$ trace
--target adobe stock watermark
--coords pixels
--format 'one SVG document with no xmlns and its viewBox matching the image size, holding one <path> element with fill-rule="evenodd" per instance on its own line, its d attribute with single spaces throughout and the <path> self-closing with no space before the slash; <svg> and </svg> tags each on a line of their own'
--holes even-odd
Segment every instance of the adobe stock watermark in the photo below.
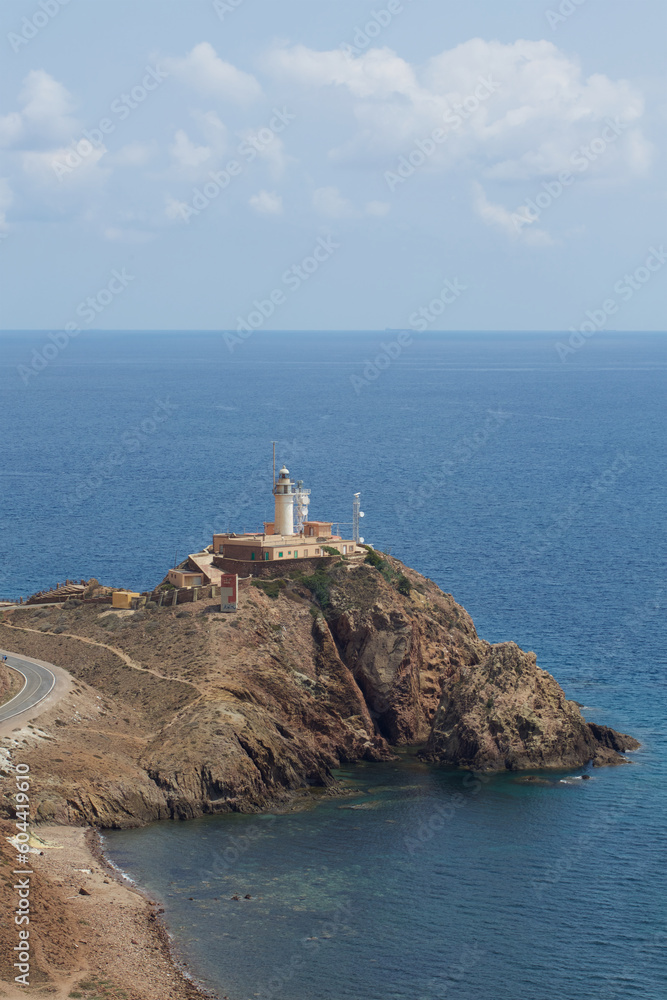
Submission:
<svg viewBox="0 0 667 1000">
<path fill-rule="evenodd" d="M 455 816 L 457 811 L 466 804 L 468 798 L 461 792 L 455 792 L 436 805 L 427 819 L 422 820 L 416 830 L 414 836 L 404 835 L 404 846 L 409 854 L 414 855 L 436 836 Z M 491 780 L 489 776 L 483 772 L 466 771 L 462 781 L 462 786 L 469 796 L 476 796 L 481 790 L 483 786 Z"/>
<path fill-rule="evenodd" d="M 384 174 L 384 179 L 392 193 L 416 173 L 436 152 L 440 146 L 446 142 L 450 134 L 458 130 L 480 107 L 484 102 L 501 88 L 501 84 L 493 80 L 492 76 L 484 77 L 480 76 L 478 85 L 472 93 L 445 111 L 443 119 L 448 128 L 436 127 L 425 139 L 417 140 L 411 152 L 399 157 L 395 170 L 387 170 Z"/>
<path fill-rule="evenodd" d="M 596 812 L 595 818 L 588 822 L 586 829 L 577 838 L 573 846 L 569 846 L 567 852 L 554 860 L 550 866 L 545 868 L 541 874 L 530 883 L 539 901 L 542 902 L 545 893 L 549 893 L 554 885 L 561 884 L 576 864 L 580 863 L 582 858 L 593 849 L 598 850 L 601 839 L 620 823 L 626 817 L 627 809 L 622 805 L 616 805 L 606 810 Z M 548 897 L 544 901 L 548 903 Z"/>
<path fill-rule="evenodd" d="M 254 995 L 262 1000 L 270 1000 L 279 995 L 283 995 L 287 984 L 302 970 L 312 964 L 314 955 L 323 944 L 327 944 L 341 932 L 349 929 L 348 920 L 354 915 L 350 900 L 345 899 L 340 902 L 327 920 L 320 919 L 312 929 L 314 933 L 300 940 L 300 948 L 294 951 L 287 961 L 275 971 L 268 982 Z"/>
<path fill-rule="evenodd" d="M 296 117 L 285 108 L 280 109 L 274 108 L 272 117 L 267 125 L 241 142 L 237 148 L 237 158 L 231 159 L 222 170 L 209 172 L 209 180 L 201 188 L 194 187 L 190 202 L 171 201 L 168 212 L 172 219 L 179 218 L 188 223 L 193 216 L 197 216 L 211 204 L 231 183 L 233 178 L 240 176 L 253 161 L 270 146 L 277 136 L 287 128 Z"/>
<path fill-rule="evenodd" d="M 19 32 L 9 32 L 6 37 L 15 54 L 19 52 L 23 46 L 27 44 L 39 34 L 58 14 L 63 7 L 69 4 L 71 0 L 40 0 L 38 7 L 31 16 L 23 16 Z"/>
<path fill-rule="evenodd" d="M 228 14 L 231 14 L 243 4 L 246 0 L 213 0 L 212 6 L 221 22 L 223 22 Z"/>
<path fill-rule="evenodd" d="M 12 840 L 17 853 L 15 859 L 18 868 L 12 871 L 14 876 L 19 876 L 13 887 L 17 894 L 17 900 L 13 921 L 18 933 L 18 942 L 13 948 L 15 960 L 13 966 L 17 973 L 13 979 L 22 986 L 29 986 L 31 946 L 30 942 L 31 902 L 31 883 L 30 878 L 33 874 L 28 856 L 29 850 L 31 815 L 30 804 L 31 778 L 29 764 L 18 763 L 15 767 L 15 819 L 16 833 Z"/>
<path fill-rule="evenodd" d="M 464 944 L 457 962 L 448 966 L 434 978 L 428 980 L 429 995 L 442 1000 L 451 989 L 458 990 L 461 982 L 470 971 L 477 966 L 487 953 L 475 939 L 471 944 Z"/>
<path fill-rule="evenodd" d="M 410 331 L 406 330 L 400 332 L 396 338 L 388 343 L 382 342 L 380 346 L 381 350 L 373 359 L 364 361 L 361 375 L 354 374 L 350 375 L 350 382 L 358 396 L 365 387 L 370 385 L 379 378 L 381 374 L 389 368 L 393 361 L 397 360 L 405 348 L 411 346 L 413 342 L 413 336 Z"/>
<path fill-rule="evenodd" d="M 340 47 L 347 55 L 356 56 L 361 55 L 381 33 L 393 22 L 394 18 L 403 13 L 405 9 L 404 3 L 399 0 L 389 0 L 385 7 L 378 10 L 372 10 L 370 19 L 362 26 L 356 25 L 352 43 L 342 43 Z M 409 4 L 414 0 L 405 0 Z"/>
<path fill-rule="evenodd" d="M 438 317 L 444 313 L 447 307 L 452 305 L 468 287 L 461 284 L 457 277 L 452 280 L 446 279 L 440 293 L 425 306 L 421 307 L 410 315 L 409 320 L 410 326 L 419 332 L 425 332 L 429 325 L 433 324 Z"/>
<path fill-rule="evenodd" d="M 609 317 L 616 314 L 620 307 L 619 302 L 612 297 L 604 300 L 599 308 L 586 311 L 584 321 L 577 327 L 570 327 L 571 334 L 566 344 L 559 340 L 554 346 L 560 360 L 564 362 L 585 344 L 587 340 L 605 327 Z M 648 255 L 644 262 L 632 272 L 626 274 L 614 283 L 613 290 L 623 303 L 629 302 L 651 279 L 654 274 L 661 270 L 667 260 L 667 252 L 662 244 L 658 248 L 650 247 Z"/>
<path fill-rule="evenodd" d="M 288 294 L 280 287 L 276 287 L 263 299 L 256 299 L 253 303 L 254 308 L 244 317 L 238 315 L 236 333 L 225 331 L 223 337 L 230 352 L 245 341 L 273 315 L 276 309 L 288 302 Z M 293 265 L 282 274 L 281 282 L 291 293 L 297 292 L 341 246 L 331 236 L 318 238 L 313 251 L 297 264 Z"/>
<path fill-rule="evenodd" d="M 105 137 L 116 131 L 117 123 L 109 117 L 104 117 L 99 120 L 97 127 L 82 130 L 81 137 L 72 141 L 64 153 L 52 160 L 51 166 L 60 182 L 69 175 L 97 151 L 106 152 Z M 157 66 L 146 66 L 141 82 L 135 85 L 127 92 L 123 92 L 110 103 L 110 111 L 120 122 L 124 121 L 146 100 L 150 93 L 154 91 L 167 79 L 169 74 Z"/>
<path fill-rule="evenodd" d="M 538 558 L 544 556 L 554 545 L 568 533 L 573 525 L 581 516 L 590 500 L 607 492 L 632 466 L 637 461 L 637 457 L 627 452 L 618 452 L 610 466 L 601 473 L 590 483 L 566 506 L 559 513 L 541 535 L 537 545 L 525 550 L 528 557 Z"/>
<path fill-rule="evenodd" d="M 451 457 L 442 460 L 429 478 L 420 484 L 413 494 L 412 508 L 419 508 L 428 503 L 447 486 L 447 478 L 456 474 L 460 469 L 471 461 L 506 422 L 511 419 L 511 414 L 501 409 L 495 410 L 488 409 L 482 422 L 474 431 L 465 435 L 448 449 Z M 405 516 L 405 510 L 398 505 L 396 509 L 397 514 Z"/>
<path fill-rule="evenodd" d="M 559 25 L 565 22 L 581 7 L 586 3 L 586 0 L 562 0 L 557 10 L 549 9 L 544 13 L 553 31 L 556 30 Z"/>
<path fill-rule="evenodd" d="M 357 395 L 361 393 L 362 389 L 378 379 L 402 353 L 404 349 L 412 345 L 413 339 L 410 330 L 401 330 L 395 339 L 387 343 L 381 343 L 379 353 L 372 359 L 367 359 L 363 362 L 361 375 L 354 374 L 350 375 L 350 381 Z M 453 304 L 468 287 L 461 284 L 457 277 L 452 280 L 446 279 L 438 296 L 431 300 L 427 306 L 422 306 L 411 314 L 409 318 L 410 327 L 419 332 L 424 332 L 449 306 Z"/>
<path fill-rule="evenodd" d="M 667 947 L 667 926 L 635 945 L 629 959 L 619 968 L 615 962 L 613 975 L 602 974 L 606 981 L 597 995 L 597 1000 L 623 1000 L 628 997 L 632 982 L 632 994 L 649 996 L 653 992 L 645 974 L 648 961 L 652 960 L 657 967 L 658 976 L 664 971 L 665 951 Z"/>
<path fill-rule="evenodd" d="M 121 434 L 118 445 L 103 460 L 93 463 L 90 473 L 79 481 L 73 491 L 64 498 L 63 502 L 70 515 L 80 503 L 91 499 L 104 483 L 115 476 L 119 468 L 126 463 L 130 455 L 141 451 L 150 438 L 157 432 L 179 407 L 168 400 L 156 399 L 153 413 L 142 420 L 136 425 Z"/>
<path fill-rule="evenodd" d="M 81 333 L 83 328 L 77 323 L 72 321 L 65 324 L 64 329 L 47 334 L 48 340 L 40 350 L 32 348 L 32 358 L 29 364 L 17 366 L 17 372 L 26 386 L 30 379 L 42 371 L 57 358 L 59 354 L 69 346 L 70 341 Z M 76 315 L 89 326 L 125 289 L 130 282 L 135 280 L 135 276 L 127 273 L 125 267 L 120 270 L 114 269 L 107 284 L 93 295 L 81 301 L 75 309 Z"/>
<path fill-rule="evenodd" d="M 517 231 L 521 232 L 524 226 L 533 224 L 540 219 L 543 212 L 562 196 L 565 191 L 577 180 L 577 175 L 568 170 L 564 170 L 559 173 L 557 180 L 542 182 L 542 190 L 537 195 L 515 210 L 511 217 Z M 580 176 L 587 172 L 593 163 L 609 149 L 628 126 L 617 117 L 613 120 L 607 117 L 605 127 L 600 134 L 587 145 L 581 145 L 570 155 L 569 160 Z"/>
<path fill-rule="evenodd" d="M 214 534 L 230 529 L 231 521 L 243 527 L 245 515 L 252 516 L 257 515 L 257 497 L 261 496 L 271 476 L 270 459 L 268 464 L 258 465 L 243 480 L 243 487 L 239 495 L 229 500 L 229 508 L 224 505 L 199 528 L 196 533 L 189 535 L 185 541 L 189 553 L 199 552 L 209 545 Z M 292 442 L 280 440 L 276 442 L 276 454 L 280 457 L 280 461 L 289 466 L 291 462 L 306 455 L 306 446 L 294 440 Z M 244 523 L 248 527 L 248 520 Z"/>
</svg>

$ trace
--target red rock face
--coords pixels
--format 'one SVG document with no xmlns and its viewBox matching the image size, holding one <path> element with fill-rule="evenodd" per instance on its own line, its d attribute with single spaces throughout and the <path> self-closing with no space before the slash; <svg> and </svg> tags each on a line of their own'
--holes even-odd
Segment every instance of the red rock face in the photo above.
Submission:
<svg viewBox="0 0 667 1000">
<path fill-rule="evenodd" d="M 461 670 L 455 683 L 448 685 L 436 715 L 424 754 L 426 759 L 482 770 L 578 767 L 592 760 L 595 764 L 620 763 L 620 751 L 638 748 L 638 742 L 604 727 L 590 726 L 583 718 L 576 703 L 568 700 L 554 678 L 537 666 L 535 654 L 524 652 L 512 642 L 493 646 L 481 643 L 480 662 L 472 667 Z"/>
<path fill-rule="evenodd" d="M 336 565 L 296 571 L 284 580 L 243 582 L 236 615 L 219 615 L 214 601 L 203 601 L 178 607 L 116 613 L 97 607 L 16 610 L 0 628 L 0 645 L 66 667 L 76 680 L 72 696 L 39 718 L 41 736 L 28 729 L 22 754 L 35 776 L 33 799 L 38 820 L 105 827 L 138 825 L 156 819 L 229 811 L 255 811 L 286 804 L 313 786 L 333 788 L 332 768 L 347 761 L 391 759 L 393 745 L 421 745 L 424 758 L 471 769 L 514 769 L 618 762 L 637 742 L 604 727 L 588 725 L 551 676 L 537 666 L 535 656 L 508 642 L 493 646 L 478 637 L 468 613 L 431 582 L 390 557 L 373 556 L 374 565 L 342 560 Z"/>
</svg>

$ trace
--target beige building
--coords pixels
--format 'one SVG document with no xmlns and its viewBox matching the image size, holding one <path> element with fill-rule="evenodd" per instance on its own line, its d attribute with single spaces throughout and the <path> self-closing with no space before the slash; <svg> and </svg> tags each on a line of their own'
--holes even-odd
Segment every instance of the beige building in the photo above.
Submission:
<svg viewBox="0 0 667 1000">
<path fill-rule="evenodd" d="M 260 533 L 239 535 L 215 534 L 213 540 L 214 554 L 221 557 L 248 562 L 268 562 L 288 559 L 329 557 L 337 553 L 341 555 L 350 555 L 363 550 L 352 540 L 344 540 L 339 536 L 317 537 L 304 535 L 280 535 Z"/>
<path fill-rule="evenodd" d="M 186 568 L 178 568 L 176 569 L 170 569 L 167 576 L 168 582 L 178 589 L 189 587 L 199 587 L 209 582 L 201 571 L 192 571 Z"/>
<path fill-rule="evenodd" d="M 361 545 L 353 539 L 346 539 L 332 533 L 333 522 L 315 521 L 307 518 L 310 491 L 301 489 L 301 484 L 295 485 L 289 477 L 289 471 L 283 466 L 273 488 L 275 511 L 274 521 L 264 523 L 264 532 L 247 534 L 214 534 L 213 539 L 213 564 L 224 569 L 231 569 L 228 560 L 249 564 L 248 569 L 254 563 L 269 563 L 292 560 L 354 555 L 363 551 Z"/>
</svg>

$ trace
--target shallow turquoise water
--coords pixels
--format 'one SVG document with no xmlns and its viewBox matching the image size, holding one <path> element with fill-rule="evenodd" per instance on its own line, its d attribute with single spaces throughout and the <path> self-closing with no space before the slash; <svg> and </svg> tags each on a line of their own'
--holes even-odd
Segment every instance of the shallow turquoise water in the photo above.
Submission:
<svg viewBox="0 0 667 1000">
<path fill-rule="evenodd" d="M 164 901 L 169 924 L 192 966 L 231 998 L 470 1000 L 663 1000 L 667 993 L 666 836 L 666 545 L 667 337 L 640 335 L 593 338 L 565 364 L 558 361 L 552 336 L 424 336 L 358 395 L 350 382 L 389 335 L 256 335 L 231 356 L 217 335 L 87 335 L 25 387 L 15 371 L 45 335 L 2 339 L 3 411 L 1 598 L 81 576 L 142 590 L 160 580 L 173 559 L 209 542 L 213 529 L 253 527 L 271 515 L 270 441 L 279 440 L 279 457 L 312 491 L 312 515 L 350 520 L 352 492 L 362 490 L 366 537 L 432 578 L 469 610 L 481 635 L 492 641 L 512 639 L 536 654 L 591 719 L 637 735 L 644 745 L 628 767 L 592 771 L 592 780 L 524 787 L 505 775 L 465 786 L 462 774 L 428 767 L 408 758 L 395 765 L 361 765 L 346 773 L 373 808 L 341 810 L 342 801 L 325 801 L 311 812 L 279 817 L 222 817 L 108 835 L 112 858 Z M 157 399 L 177 404 L 165 422 L 150 426 Z"/>
<path fill-rule="evenodd" d="M 642 753 L 632 767 L 594 771 L 589 782 L 552 774 L 550 785 L 524 786 L 508 775 L 477 779 L 405 759 L 394 765 L 363 764 L 342 772 L 362 794 L 349 799 L 320 802 L 314 810 L 286 816 L 209 818 L 185 824 L 157 824 L 140 831 L 109 833 L 106 839 L 112 858 L 161 899 L 181 950 L 198 973 L 230 997 L 355 998 L 497 998 L 662 997 L 665 952 L 663 879 L 650 860 L 650 844 L 662 835 L 655 815 L 662 797 L 649 778 L 650 763 Z"/>
</svg>

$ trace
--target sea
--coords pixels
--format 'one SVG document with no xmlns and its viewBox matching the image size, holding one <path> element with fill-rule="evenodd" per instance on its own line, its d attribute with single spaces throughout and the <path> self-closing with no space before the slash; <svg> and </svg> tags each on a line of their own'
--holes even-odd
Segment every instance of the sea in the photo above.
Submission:
<svg viewBox="0 0 667 1000">
<path fill-rule="evenodd" d="M 161 581 L 168 568 L 211 541 L 213 531 L 256 529 L 272 516 L 272 441 L 280 464 L 311 490 L 310 515 L 351 529 L 353 494 L 361 493 L 364 538 L 434 580 L 469 611 L 481 636 L 492 642 L 515 640 L 556 677 L 587 718 L 637 736 L 642 746 L 620 767 L 543 773 L 527 784 L 513 774 L 477 775 L 419 762 L 414 748 L 402 748 L 395 762 L 348 765 L 337 773 L 347 794 L 335 799 L 313 794 L 311 807 L 295 813 L 209 817 L 104 834 L 113 863 L 161 903 L 175 950 L 194 977 L 231 1000 L 630 1000 L 667 998 L 666 545 L 667 335 L 601 333 L 568 345 L 569 334 L 342 332 L 261 332 L 235 343 L 218 332 L 89 332 L 61 347 L 47 332 L 2 334 L 1 599 L 27 595 L 63 580 L 94 579 L 142 591 Z"/>
</svg>

